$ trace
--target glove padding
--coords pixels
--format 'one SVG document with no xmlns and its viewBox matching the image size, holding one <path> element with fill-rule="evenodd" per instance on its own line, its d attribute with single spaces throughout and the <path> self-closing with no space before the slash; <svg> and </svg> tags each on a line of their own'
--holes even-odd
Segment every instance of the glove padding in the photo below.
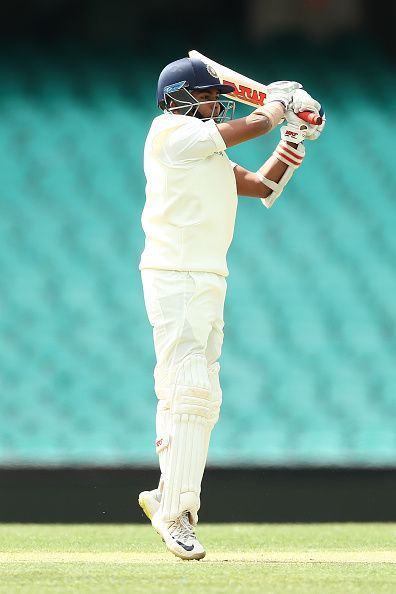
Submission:
<svg viewBox="0 0 396 594">
<path fill-rule="evenodd" d="M 325 115 L 321 107 L 321 104 L 302 88 L 298 88 L 293 94 L 292 100 L 285 115 L 287 126 L 293 129 L 298 129 L 299 134 L 306 140 L 316 140 L 321 134 L 324 128 L 326 120 Z M 321 115 L 323 120 L 321 125 L 317 125 L 310 124 L 298 118 L 298 112 L 302 111 L 309 111 Z M 288 139 L 291 140 L 290 136 Z"/>
<path fill-rule="evenodd" d="M 277 81 L 272 83 L 267 86 L 266 95 L 266 102 L 279 101 L 284 105 L 285 109 L 288 109 L 292 101 L 293 96 L 297 89 L 301 89 L 303 87 L 300 83 L 293 81 Z"/>
<path fill-rule="evenodd" d="M 281 137 L 286 140 L 294 140 L 289 131 L 289 133 L 284 138 L 285 130 L 294 130 L 298 133 L 299 137 L 295 137 L 295 142 L 300 142 L 303 140 L 310 140 L 312 141 L 318 139 L 322 132 L 325 126 L 326 120 L 325 114 L 321 111 L 320 115 L 322 116 L 322 124 L 318 125 L 309 124 L 300 118 L 298 116 L 292 109 L 286 111 L 285 117 L 287 124 L 281 128 Z"/>
<path fill-rule="evenodd" d="M 308 92 L 301 88 L 298 88 L 293 94 L 292 101 L 288 108 L 292 110 L 296 113 L 303 111 L 311 111 L 317 114 L 319 114 L 321 107 L 320 103 L 313 98 Z"/>
</svg>

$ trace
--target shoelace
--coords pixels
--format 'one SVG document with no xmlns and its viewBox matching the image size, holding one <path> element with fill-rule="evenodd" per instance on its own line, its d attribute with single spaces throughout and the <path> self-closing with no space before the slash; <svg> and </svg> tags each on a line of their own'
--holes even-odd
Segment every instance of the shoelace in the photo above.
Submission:
<svg viewBox="0 0 396 594">
<path fill-rule="evenodd" d="M 173 537 L 180 540 L 187 541 L 195 538 L 195 533 L 189 521 L 188 516 L 188 512 L 184 512 L 172 525 L 169 530 Z"/>
</svg>

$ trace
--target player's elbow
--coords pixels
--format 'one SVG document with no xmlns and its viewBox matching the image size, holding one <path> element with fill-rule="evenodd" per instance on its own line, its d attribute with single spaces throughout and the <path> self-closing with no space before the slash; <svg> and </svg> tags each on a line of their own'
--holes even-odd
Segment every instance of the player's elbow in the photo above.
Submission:
<svg viewBox="0 0 396 594">
<path fill-rule="evenodd" d="M 256 173 L 247 170 L 237 165 L 234 170 L 236 180 L 237 194 L 240 196 L 259 198 L 266 198 L 271 193 L 271 189 L 267 187 L 261 182 Z"/>
</svg>

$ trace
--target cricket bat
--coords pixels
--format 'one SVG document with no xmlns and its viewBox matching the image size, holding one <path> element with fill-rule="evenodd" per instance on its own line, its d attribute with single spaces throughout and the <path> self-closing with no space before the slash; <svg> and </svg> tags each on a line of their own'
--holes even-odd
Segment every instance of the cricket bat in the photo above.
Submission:
<svg viewBox="0 0 396 594">
<path fill-rule="evenodd" d="M 263 84 L 247 77 L 231 69 L 216 62 L 200 53 L 196 50 L 189 51 L 189 58 L 198 58 L 209 66 L 212 67 L 222 84 L 233 85 L 234 91 L 226 96 L 235 100 L 255 107 L 262 106 L 265 102 L 267 87 Z M 296 114 L 303 120 L 311 124 L 318 125 L 322 124 L 322 116 L 309 111 L 304 111 Z"/>
</svg>

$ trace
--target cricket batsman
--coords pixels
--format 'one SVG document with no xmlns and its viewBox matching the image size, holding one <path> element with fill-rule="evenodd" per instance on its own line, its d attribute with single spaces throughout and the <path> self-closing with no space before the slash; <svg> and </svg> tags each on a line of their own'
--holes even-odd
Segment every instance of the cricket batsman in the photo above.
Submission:
<svg viewBox="0 0 396 594">
<path fill-rule="evenodd" d="M 233 88 L 221 82 L 213 68 L 197 58 L 183 58 L 166 65 L 158 78 L 157 105 L 164 112 L 154 119 L 147 137 L 144 153 L 144 167 L 146 179 L 146 200 L 142 216 L 145 244 L 140 263 L 146 310 L 153 332 L 156 361 L 154 376 L 157 400 L 156 444 L 161 474 L 158 488 L 139 494 L 139 504 L 170 551 L 182 559 L 202 559 L 206 551 L 195 535 L 200 505 L 201 483 L 206 463 L 211 432 L 219 417 L 222 394 L 219 379 L 219 361 L 223 339 L 223 313 L 228 271 L 226 257 L 233 235 L 239 195 L 257 198 L 269 209 L 277 200 L 305 157 L 304 140 L 316 140 L 322 132 L 324 123 L 319 126 L 308 124 L 296 116 L 299 111 L 310 110 L 318 114 L 322 107 L 295 81 L 280 81 L 269 84 L 266 103 L 246 117 L 232 120 L 235 106 L 234 101 L 221 99 L 219 95 L 232 92 Z M 282 122 L 280 140 L 272 154 L 255 173 L 229 160 L 225 149 L 270 132 Z"/>
</svg>

